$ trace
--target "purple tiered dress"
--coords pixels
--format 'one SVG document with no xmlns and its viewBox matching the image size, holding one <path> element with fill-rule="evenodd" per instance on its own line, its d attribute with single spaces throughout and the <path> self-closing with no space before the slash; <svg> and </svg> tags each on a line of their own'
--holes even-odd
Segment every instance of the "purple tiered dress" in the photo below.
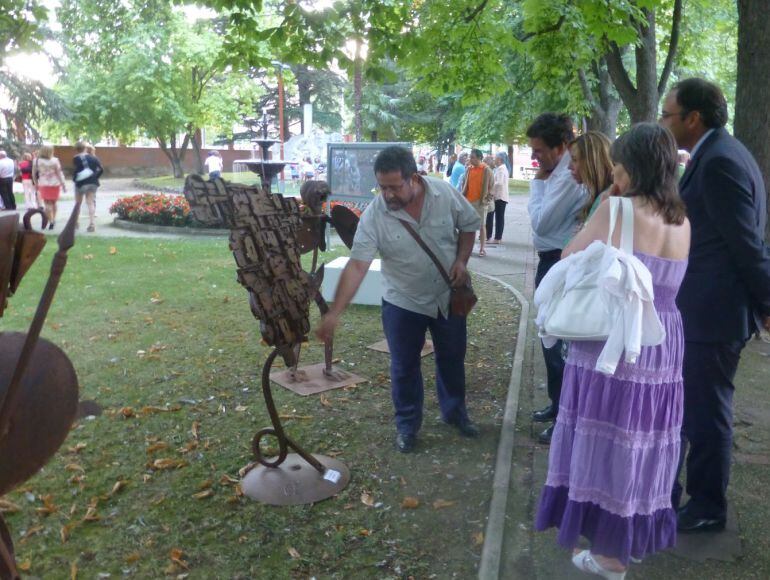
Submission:
<svg viewBox="0 0 770 580">
<path fill-rule="evenodd" d="M 607 376 L 593 369 L 604 343 L 591 341 L 570 343 L 564 376 L 558 416 L 551 443 L 548 474 L 538 507 L 535 525 L 537 530 L 559 527 L 558 544 L 570 549 L 576 547 L 580 536 L 590 539 L 592 553 L 617 559 L 627 566 L 631 556 L 640 559 L 649 554 L 672 547 L 676 540 L 676 515 L 671 504 L 671 494 L 679 458 L 683 403 L 682 364 L 684 346 L 681 317 L 674 301 L 687 266 L 687 260 L 670 260 L 635 252 L 652 274 L 655 306 L 666 333 L 666 340 L 659 346 L 643 348 L 636 364 L 627 364 L 622 359 L 614 376 Z"/>
</svg>

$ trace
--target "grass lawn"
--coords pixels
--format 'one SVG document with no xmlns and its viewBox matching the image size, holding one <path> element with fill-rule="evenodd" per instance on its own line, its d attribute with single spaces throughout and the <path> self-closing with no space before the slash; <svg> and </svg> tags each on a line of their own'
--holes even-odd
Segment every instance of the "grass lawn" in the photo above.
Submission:
<svg viewBox="0 0 770 580">
<path fill-rule="evenodd" d="M 82 399 L 95 399 L 106 411 L 99 417 L 79 421 L 58 454 L 37 476 L 4 498 L 13 504 L 5 514 L 24 574 L 43 578 L 96 577 L 101 574 L 149 579 L 189 574 L 191 578 L 231 578 L 358 577 L 363 578 L 450 577 L 469 578 L 476 575 L 490 497 L 495 453 L 510 373 L 518 307 L 509 294 L 480 278 L 476 284 L 481 300 L 469 320 L 469 347 L 466 365 L 470 414 L 482 426 L 482 438 L 467 441 L 439 421 L 432 356 L 422 359 L 426 385 L 425 419 L 416 454 L 402 455 L 394 452 L 387 355 L 364 348 L 382 337 L 378 308 L 354 306 L 345 314 L 334 348 L 340 366 L 370 379 L 365 384 L 304 398 L 274 385 L 274 396 L 288 434 L 310 451 L 339 457 L 351 469 L 352 481 L 338 496 L 311 506 L 269 507 L 241 497 L 237 483 L 239 469 L 251 461 L 250 442 L 256 430 L 270 425 L 259 388 L 259 373 L 268 354 L 249 309 L 246 292 L 235 281 L 234 262 L 225 242 L 213 240 L 90 239 L 77 241 L 42 335 L 65 349 L 79 374 Z M 20 287 L 2 321 L 2 330 L 27 330 L 48 270 L 55 245 L 52 240 Z M 323 361 L 323 346 L 315 340 L 302 349 L 303 364 Z M 418 500 L 413 510 L 401 506 L 407 496 Z M 318 312 L 313 306 L 310 319 L 316 324 Z M 327 252 L 326 262 L 339 254 Z"/>
</svg>

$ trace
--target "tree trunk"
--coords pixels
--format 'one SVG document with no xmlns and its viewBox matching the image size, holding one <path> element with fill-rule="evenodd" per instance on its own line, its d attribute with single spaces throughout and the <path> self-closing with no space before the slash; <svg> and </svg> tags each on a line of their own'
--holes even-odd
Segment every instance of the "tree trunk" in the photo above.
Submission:
<svg viewBox="0 0 770 580">
<path fill-rule="evenodd" d="M 195 171 L 200 174 L 204 173 L 204 167 L 201 150 L 202 136 L 200 129 L 195 129 L 191 126 L 189 126 L 187 135 L 193 134 L 191 140 L 193 146 L 195 167 Z"/>
<path fill-rule="evenodd" d="M 177 149 L 176 144 L 176 136 L 172 137 L 170 145 L 164 140 L 166 139 L 156 138 L 156 139 L 162 151 L 170 161 L 172 168 L 173 177 L 179 179 L 184 178 L 184 169 L 182 164 L 188 143 L 188 137 L 186 134 L 181 148 Z"/>
<path fill-rule="evenodd" d="M 304 118 L 304 104 L 310 104 L 311 92 L 311 84 L 308 73 L 307 75 L 308 67 L 305 65 L 297 65 L 292 68 L 297 82 L 297 87 L 299 102 L 299 107 L 301 135 L 305 135 Z M 289 135 L 288 128 L 288 117 L 284 120 L 287 125 L 285 128 L 285 135 Z"/>
<path fill-rule="evenodd" d="M 362 139 L 362 121 L 361 117 L 362 107 L 362 74 L 363 62 L 361 58 L 361 42 L 356 39 L 355 49 L 354 72 L 354 118 L 355 140 L 359 143 Z"/>
<path fill-rule="evenodd" d="M 597 81 L 596 87 L 592 88 L 583 69 L 578 69 L 578 76 L 584 96 L 591 106 L 591 114 L 586 119 L 586 129 L 599 131 L 607 135 L 610 139 L 614 139 L 616 135 L 617 119 L 622 102 L 615 95 L 612 91 L 612 85 L 605 57 L 592 64 L 593 73 Z"/>
<path fill-rule="evenodd" d="M 682 0 L 674 0 L 674 5 L 669 44 L 665 62 L 659 77 L 657 71 L 657 52 L 655 10 L 643 9 L 644 21 L 638 23 L 639 41 L 634 49 L 636 66 L 635 76 L 636 86 L 631 80 L 622 60 L 623 50 L 613 43 L 605 56 L 610 77 L 630 115 L 632 123 L 645 122 L 653 122 L 657 119 L 658 104 L 665 91 L 678 47 L 679 32 L 682 16 Z"/>
<path fill-rule="evenodd" d="M 770 19 L 758 16 L 767 8 L 765 0 L 738 0 L 738 54 L 736 98 L 734 126 L 735 136 L 742 141 L 754 156 L 762 172 L 766 188 L 770 185 L 770 141 L 766 132 L 770 122 L 770 101 L 766 98 L 770 91 L 770 44 L 767 40 L 770 36 Z M 770 240 L 770 218 L 766 227 L 766 239 Z M 770 202 L 767 209 L 770 213 Z"/>
</svg>

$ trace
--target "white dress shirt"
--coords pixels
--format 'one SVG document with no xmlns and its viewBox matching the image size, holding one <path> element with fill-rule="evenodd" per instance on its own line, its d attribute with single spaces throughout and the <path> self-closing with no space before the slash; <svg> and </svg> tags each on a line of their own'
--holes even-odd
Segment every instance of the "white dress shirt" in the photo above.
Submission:
<svg viewBox="0 0 770 580">
<path fill-rule="evenodd" d="M 534 179 L 530 181 L 530 198 L 528 207 L 533 233 L 533 245 L 538 252 L 563 249 L 569 239 L 573 237 L 579 225 L 578 216 L 586 202 L 586 190 L 575 181 L 569 170 L 570 156 L 566 150 L 560 161 L 546 180 Z"/>
<path fill-rule="evenodd" d="M 13 159 L 6 157 L 1 159 L 0 160 L 0 178 L 13 178 L 15 173 L 15 165 Z"/>
</svg>

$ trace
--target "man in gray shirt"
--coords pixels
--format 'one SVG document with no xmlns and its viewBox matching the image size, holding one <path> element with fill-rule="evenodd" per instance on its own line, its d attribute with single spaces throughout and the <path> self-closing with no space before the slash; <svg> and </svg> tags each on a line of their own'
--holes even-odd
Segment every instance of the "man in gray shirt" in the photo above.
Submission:
<svg viewBox="0 0 770 580">
<path fill-rule="evenodd" d="M 573 124 L 569 116 L 563 114 L 545 113 L 537 117 L 527 131 L 533 159 L 539 162 L 538 172 L 530 185 L 530 198 L 528 207 L 533 233 L 533 242 L 539 258 L 534 285 L 538 286 L 548 271 L 560 258 L 563 247 L 576 232 L 578 225 L 578 216 L 586 202 L 585 189 L 574 180 L 569 170 L 570 158 L 568 145 L 574 137 Z M 548 393 L 551 403 L 543 409 L 533 412 L 533 420 L 537 422 L 555 421 L 558 411 L 564 367 L 562 355 L 562 341 L 558 341 L 552 348 L 542 347 L 546 366 Z M 553 427 L 553 423 L 538 436 L 540 443 L 550 443 Z"/>
<path fill-rule="evenodd" d="M 435 254 L 448 273 L 454 287 L 464 284 L 468 275 L 466 267 L 480 223 L 478 215 L 471 205 L 450 185 L 439 179 L 419 175 L 412 152 L 401 147 L 393 146 L 382 150 L 375 160 L 374 169 L 381 195 L 376 197 L 363 213 L 357 229 L 349 261 L 342 273 L 331 309 L 323 318 L 316 332 L 321 339 L 333 336 L 340 317 L 354 296 L 376 254 L 380 253 L 384 283 L 382 310 L 383 326 L 391 354 L 391 382 L 397 431 L 396 448 L 403 453 L 413 451 L 422 421 L 423 383 L 420 361 L 426 330 L 430 330 L 435 350 L 437 392 L 443 420 L 457 428 L 462 436 L 476 437 L 480 432 L 468 417 L 465 402 L 465 376 L 464 365 L 467 337 L 465 318 L 451 315 L 449 311 L 450 290 L 433 262 L 406 230 L 400 220 L 408 222 Z"/>
</svg>

